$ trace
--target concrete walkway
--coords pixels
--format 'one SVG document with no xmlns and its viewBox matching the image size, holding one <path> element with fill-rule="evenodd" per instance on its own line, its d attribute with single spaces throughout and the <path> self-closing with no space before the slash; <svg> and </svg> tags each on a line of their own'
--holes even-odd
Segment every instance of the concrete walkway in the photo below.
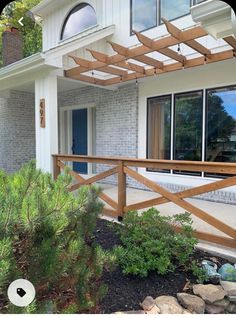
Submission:
<svg viewBox="0 0 236 318">
<path fill-rule="evenodd" d="M 198 207 L 204 211 L 218 219 L 236 229 L 236 206 L 234 205 L 219 203 L 196 199 L 185 199 L 190 203 Z M 141 190 L 132 188 L 127 188 L 127 205 L 132 204 L 151 199 L 158 197 L 158 194 L 148 191 Z M 192 214 L 193 224 L 193 228 L 198 231 L 225 237 L 229 237 L 228 236 L 207 223 L 196 217 Z M 202 249 L 211 250 L 211 246 L 215 252 L 218 248 L 221 256 L 225 251 L 226 255 L 232 256 L 232 259 L 236 259 L 236 249 L 221 247 L 219 245 L 211 243 L 201 242 L 200 245 Z M 178 206 L 173 203 L 167 203 L 165 204 L 159 205 L 156 207 L 162 215 L 172 215 L 185 212 L 185 210 Z M 103 184 L 98 184 L 104 191 L 108 195 L 117 202 L 118 193 L 117 192 L 117 187 L 113 185 Z M 106 208 L 110 208 L 109 206 L 105 204 Z"/>
</svg>

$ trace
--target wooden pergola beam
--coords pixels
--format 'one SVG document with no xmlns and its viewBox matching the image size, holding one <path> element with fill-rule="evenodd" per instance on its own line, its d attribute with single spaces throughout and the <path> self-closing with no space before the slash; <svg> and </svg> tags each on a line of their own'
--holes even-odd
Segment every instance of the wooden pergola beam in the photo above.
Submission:
<svg viewBox="0 0 236 318">
<path fill-rule="evenodd" d="M 118 69 L 114 67 L 110 66 L 107 66 L 107 64 L 103 62 L 97 61 L 96 68 L 98 70 L 102 72 L 107 73 L 112 75 L 116 75 L 120 76 L 125 77 L 128 75 L 128 72 L 124 70 Z M 68 74 L 73 75 L 74 74 L 87 72 L 87 68 L 88 70 L 93 62 L 92 62 L 88 60 L 79 58 L 73 56 L 69 56 L 74 60 L 76 64 L 80 65 L 80 67 L 77 67 L 72 69 L 68 71 Z"/>
<path fill-rule="evenodd" d="M 184 32 L 179 29 L 167 20 L 168 19 L 162 18 L 162 20 L 164 23 L 166 27 L 168 32 L 174 37 L 180 41 L 180 42 L 185 44 L 192 48 L 194 50 L 203 55 L 211 55 L 211 51 L 199 43 L 194 39 L 191 39 L 191 40 L 185 37 Z"/>
<path fill-rule="evenodd" d="M 222 39 L 228 44 L 235 50 L 236 50 L 236 41 L 235 37 L 231 36 L 229 36 Z"/>
<path fill-rule="evenodd" d="M 133 31 L 137 37 L 140 42 L 145 46 L 151 49 L 153 49 L 157 52 L 158 52 L 175 60 L 181 63 L 185 63 L 186 59 L 186 57 L 181 54 L 179 54 L 173 50 L 169 48 L 165 48 L 159 49 L 154 48 L 154 40 L 153 40 L 148 37 L 144 35 L 139 32 Z"/>
</svg>

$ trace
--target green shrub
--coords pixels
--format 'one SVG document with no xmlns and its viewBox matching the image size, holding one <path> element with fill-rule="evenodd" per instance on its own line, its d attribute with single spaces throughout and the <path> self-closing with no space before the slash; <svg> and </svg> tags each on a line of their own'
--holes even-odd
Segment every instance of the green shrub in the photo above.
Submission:
<svg viewBox="0 0 236 318">
<path fill-rule="evenodd" d="M 18 312 L 22 313 L 37 312 L 41 313 L 76 312 L 85 311 L 95 307 L 106 291 L 106 287 L 100 282 L 104 267 L 109 265 L 111 259 L 110 255 L 93 242 L 93 234 L 98 216 L 103 208 L 102 204 L 98 199 L 98 189 L 94 187 L 82 187 L 76 196 L 66 190 L 71 181 L 68 172 L 58 177 L 57 181 L 53 180 L 50 174 L 43 173 L 35 168 L 35 163 L 31 162 L 14 175 L 9 176 L 0 171 L 0 292 L 6 296 L 7 285 L 15 279 L 22 278 L 30 280 L 36 288 L 36 301 L 26 309 L 16 308 L 8 303 L 7 312 Z"/>
<path fill-rule="evenodd" d="M 131 274 L 146 277 L 150 271 L 155 271 L 162 275 L 174 270 L 177 266 L 186 266 L 197 242 L 196 238 L 193 238 L 192 221 L 189 213 L 180 214 L 172 216 L 161 216 L 159 212 L 156 209 L 152 208 L 140 215 L 135 211 L 130 211 L 124 216 L 123 223 L 119 230 L 121 240 L 123 245 L 116 248 L 115 251 L 122 269 L 125 274 Z M 180 228 L 179 232 L 174 231 L 174 227 L 178 227 Z"/>
</svg>

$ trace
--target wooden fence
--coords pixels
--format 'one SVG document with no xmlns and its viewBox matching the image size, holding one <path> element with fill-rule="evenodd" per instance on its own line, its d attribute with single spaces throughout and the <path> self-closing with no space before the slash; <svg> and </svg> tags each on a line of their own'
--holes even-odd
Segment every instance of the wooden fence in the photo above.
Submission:
<svg viewBox="0 0 236 318">
<path fill-rule="evenodd" d="M 141 159 L 90 156 L 65 155 L 54 155 L 54 178 L 57 178 L 60 172 L 64 170 L 66 166 L 66 162 L 84 162 L 112 166 L 108 170 L 88 178 L 86 178 L 74 171 L 70 171 L 71 176 L 77 181 L 67 190 L 74 191 L 85 185 L 90 185 L 100 181 L 110 176 L 118 174 L 118 203 L 102 191 L 99 197 L 111 207 L 105 208 L 103 213 L 110 216 L 121 218 L 127 211 L 138 210 L 170 202 L 175 204 L 227 235 L 225 237 L 197 231 L 194 232 L 196 237 L 200 239 L 230 247 L 236 248 L 236 229 L 225 223 L 185 200 L 185 199 L 213 191 L 236 185 L 236 163 L 224 163 L 202 162 Z M 199 186 L 176 193 L 171 192 L 142 175 L 133 168 L 140 168 L 138 167 L 161 170 L 164 169 L 170 170 L 214 173 L 225 174 L 226 178 L 212 182 L 212 183 Z M 146 186 L 147 188 L 160 195 L 159 197 L 129 205 L 126 202 L 126 194 L 127 190 L 126 181 L 127 176 Z M 235 209 L 235 215 L 231 217 L 236 217 L 236 206 Z"/>
</svg>

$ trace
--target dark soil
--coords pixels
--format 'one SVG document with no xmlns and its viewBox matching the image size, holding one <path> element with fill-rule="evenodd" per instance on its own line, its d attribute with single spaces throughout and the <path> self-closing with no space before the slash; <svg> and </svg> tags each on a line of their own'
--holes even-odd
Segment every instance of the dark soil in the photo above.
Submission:
<svg viewBox="0 0 236 318">
<path fill-rule="evenodd" d="M 183 270 L 179 269 L 172 273 L 162 276 L 154 272 L 149 274 L 148 278 L 142 278 L 129 275 L 124 275 L 119 267 L 113 271 L 104 273 L 103 278 L 104 283 L 108 286 L 108 292 L 107 294 L 100 304 L 100 308 L 99 313 L 104 313 L 109 314 L 118 311 L 140 310 L 139 303 L 143 301 L 146 296 L 151 296 L 155 298 L 162 295 L 171 295 L 176 296 L 176 293 L 182 292 L 187 282 L 195 283 L 195 279 L 191 273 L 184 272 Z M 118 236 L 113 228 L 120 226 L 117 224 L 111 224 L 110 222 L 103 220 L 99 220 L 95 237 L 96 242 L 100 244 L 104 249 L 109 250 L 115 246 L 121 244 Z M 227 262 L 220 258 L 214 258 L 210 255 L 201 251 L 196 251 L 193 257 L 199 264 L 204 259 L 208 259 L 217 262 L 219 266 Z"/>
</svg>

